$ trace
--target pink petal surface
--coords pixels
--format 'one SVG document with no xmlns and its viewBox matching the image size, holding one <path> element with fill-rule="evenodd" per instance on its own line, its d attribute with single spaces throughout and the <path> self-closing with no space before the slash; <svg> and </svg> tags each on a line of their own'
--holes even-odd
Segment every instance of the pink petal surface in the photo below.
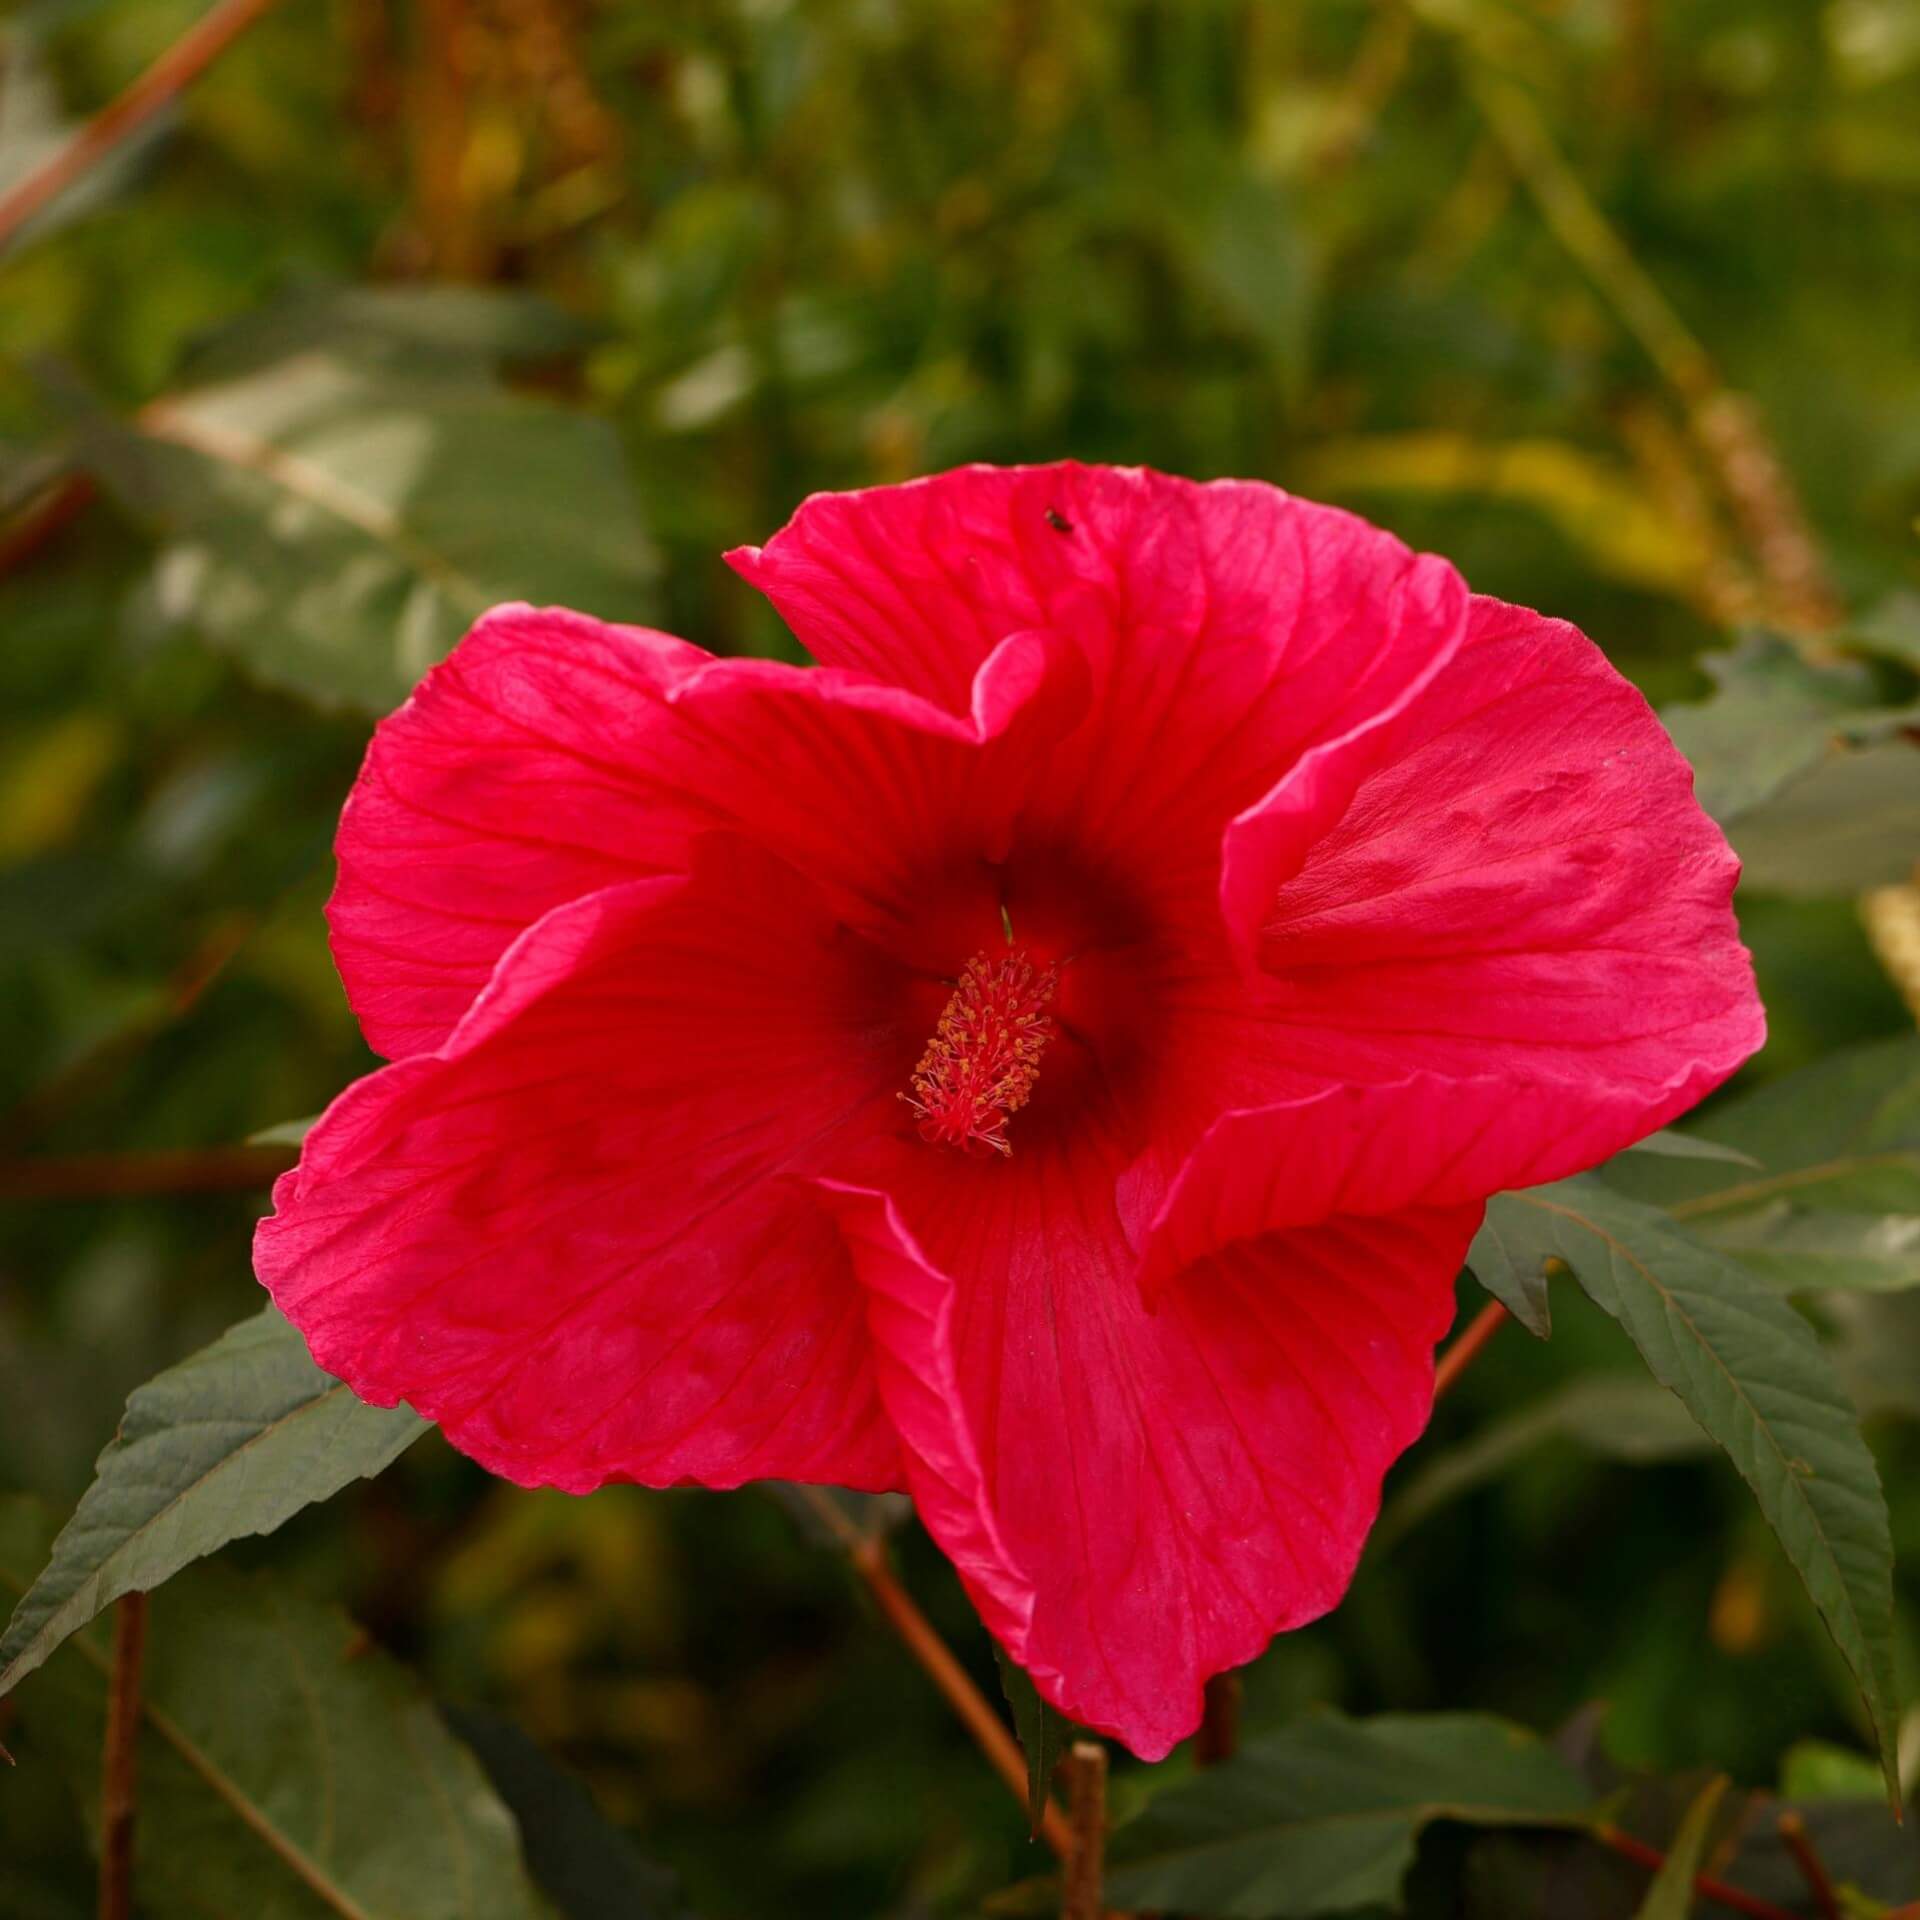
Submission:
<svg viewBox="0 0 1920 1920">
<path fill-rule="evenodd" d="M 903 1443 L 908 1489 L 990 1627 L 1061 1711 L 1155 1759 L 1197 1726 L 1206 1676 L 1254 1657 L 1276 1632 L 1320 1616 L 1343 1594 L 1377 1510 L 1382 1473 L 1425 1424 L 1431 1401 L 1433 1347 L 1453 1316 L 1454 1282 L 1480 1206 L 1409 1208 L 1382 1218 L 1338 1213 L 1236 1242 L 1185 1270 L 1148 1311 L 1097 1169 L 1066 1148 L 970 1179 L 931 1170 L 924 1155 L 888 1164 L 867 1184 L 845 1176 L 831 1186 L 859 1275 L 876 1299 L 871 1319 L 881 1397 Z"/>
<path fill-rule="evenodd" d="M 1454 569 L 1352 516 L 1250 481 L 1193 482 L 1156 473 L 1064 464 L 1018 469 L 968 468 L 901 486 L 812 498 L 768 545 L 728 556 L 743 575 L 768 594 L 816 658 L 891 680 L 958 710 L 980 662 L 1005 633 L 1042 629 L 1069 636 L 1086 656 L 1093 687 L 1088 723 L 1056 755 L 1051 782 L 1025 810 L 1028 835 L 1072 838 L 1158 882 L 1216 888 L 1223 827 L 1311 754 L 1313 823 L 1335 818 L 1367 765 L 1366 738 L 1442 667 L 1463 633 L 1467 594 Z M 1232 887 L 1236 903 L 1288 857 L 1276 830 L 1240 848 Z"/>
<path fill-rule="evenodd" d="M 512 1479 L 584 1491 L 610 1478 L 731 1485 L 765 1475 L 873 1488 L 897 1482 L 897 1445 L 877 1403 L 866 1349 L 864 1301 L 838 1240 L 799 1180 L 876 1101 L 891 1104 L 898 1062 L 874 1037 L 861 960 L 806 887 L 751 847 L 702 841 L 694 876 L 623 883 L 553 911 L 518 940 L 449 1040 L 357 1083 L 315 1125 L 258 1233 L 256 1269 L 324 1366 L 378 1405 L 405 1398 L 484 1465 Z"/>
<path fill-rule="evenodd" d="M 1691 773 L 1640 696 L 1575 628 L 1477 597 L 1468 641 L 1444 674 L 1383 730 L 1390 759 L 1362 784 L 1351 808 L 1280 891 L 1260 933 L 1267 1057 L 1330 1082 L 1390 1083 L 1415 1070 L 1461 1082 L 1426 1130 L 1429 1156 L 1445 1156 L 1500 1122 L 1499 1104 L 1527 1091 L 1552 1088 L 1555 1118 L 1530 1140 L 1509 1126 L 1510 1156 L 1482 1164 L 1487 1191 L 1559 1177 L 1594 1164 L 1692 1107 L 1762 1044 L 1765 1022 L 1730 902 L 1739 867 L 1722 835 L 1691 798 Z"/>
<path fill-rule="evenodd" d="M 1485 1202 L 1502 1176 L 1539 1167 L 1560 1167 L 1570 1138 L 1587 1125 L 1585 1113 L 1557 1086 L 1416 1074 L 1379 1087 L 1334 1086 L 1257 1109 L 1227 1112 L 1217 1119 L 1171 1183 L 1163 1186 L 1136 1166 L 1118 1183 L 1122 1214 L 1144 1227 L 1136 1278 L 1150 1304 L 1197 1264 L 1236 1242 L 1336 1215 L 1387 1215 L 1411 1210 L 1466 1210 L 1476 1231 Z"/>
<path fill-rule="evenodd" d="M 436 1046 L 448 1035 L 515 937 L 549 908 L 616 881 L 684 868 L 692 836 L 717 827 L 745 832 L 817 877 L 856 923 L 884 920 L 917 896 L 925 871 L 949 859 L 962 823 L 987 844 L 1025 793 L 1047 743 L 1078 718 L 1087 696 L 1077 653 L 1047 636 L 1011 636 L 980 664 L 964 716 L 853 676 L 752 661 L 717 661 L 682 642 L 556 610 L 510 607 L 492 612 L 377 732 L 338 833 L 339 878 L 329 909 L 335 957 L 370 1044 L 393 1059 Z M 889 832 L 873 832 L 876 810 L 884 810 Z"/>
</svg>

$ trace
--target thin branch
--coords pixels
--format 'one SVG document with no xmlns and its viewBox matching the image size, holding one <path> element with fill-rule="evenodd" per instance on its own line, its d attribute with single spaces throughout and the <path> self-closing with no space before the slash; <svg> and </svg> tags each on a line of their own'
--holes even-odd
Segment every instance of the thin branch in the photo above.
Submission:
<svg viewBox="0 0 1920 1920">
<path fill-rule="evenodd" d="M 0 1200 L 50 1201 L 173 1196 L 256 1191 L 267 1187 L 299 1157 L 295 1147 L 270 1146 L 33 1156 L 0 1162 Z"/>
<path fill-rule="evenodd" d="M 1695 1875 L 1693 1884 L 1696 1895 L 1754 1920 L 1796 1920 L 1795 1916 L 1783 1909 L 1705 1874 Z M 1665 1866 L 1666 1854 L 1606 1823 L 1594 1828 L 1594 1837 L 1618 1854 L 1653 1873 L 1657 1873 Z"/>
<path fill-rule="evenodd" d="M 84 512 L 96 496 L 97 486 L 90 475 L 74 471 L 56 479 L 34 496 L 0 530 L 0 575 L 9 574 L 37 555 Z"/>
<path fill-rule="evenodd" d="M 147 1594 L 133 1591 L 117 1601 L 108 1710 L 103 1749 L 100 1861 L 97 1920 L 128 1920 L 132 1910 L 132 1862 L 137 1800 L 138 1747 L 142 1707 L 141 1691 L 147 1628 Z"/>
<path fill-rule="evenodd" d="M 0 197 L 0 250 L 5 250 L 24 226 L 189 87 L 241 35 L 273 6 L 276 0 L 220 0 L 48 160 Z"/>
<path fill-rule="evenodd" d="M 1835 1887 L 1803 1818 L 1796 1812 L 1787 1809 L 1778 1815 L 1777 1828 L 1781 1839 L 1793 1857 L 1807 1885 L 1820 1920 L 1843 1920 L 1842 1911 Z"/>
<path fill-rule="evenodd" d="M 850 1553 L 851 1561 L 883 1616 L 950 1705 L 988 1759 L 1029 1814 L 1027 1768 L 1017 1741 L 895 1576 L 881 1541 L 862 1537 Z M 1037 1817 L 1038 1830 L 1056 1856 L 1065 1861 L 1073 1858 L 1073 1836 L 1058 1806 L 1049 1798 Z"/>
<path fill-rule="evenodd" d="M 1507 1308 L 1497 1300 L 1487 1303 L 1463 1332 L 1458 1336 L 1439 1361 L 1435 1373 L 1434 1396 L 1436 1401 L 1451 1389 L 1498 1330 L 1511 1316 Z"/>
<path fill-rule="evenodd" d="M 846 1511 L 822 1487 L 802 1482 L 792 1483 L 792 1491 L 810 1507 L 836 1542 L 850 1554 L 857 1554 L 869 1538 L 853 1522 Z"/>
<path fill-rule="evenodd" d="M 1102 1920 L 1106 1831 L 1106 1792 L 1108 1761 L 1105 1746 L 1093 1741 L 1077 1741 L 1070 1747 L 1066 1760 L 1071 1827 L 1071 1851 L 1066 1859 L 1063 1881 L 1062 1920 Z"/>
</svg>

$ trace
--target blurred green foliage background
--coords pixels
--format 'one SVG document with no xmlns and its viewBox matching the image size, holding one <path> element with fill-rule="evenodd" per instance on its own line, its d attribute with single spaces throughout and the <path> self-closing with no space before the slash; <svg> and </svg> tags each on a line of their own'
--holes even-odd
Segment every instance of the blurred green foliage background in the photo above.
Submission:
<svg viewBox="0 0 1920 1920">
<path fill-rule="evenodd" d="M 1576 620 L 1663 707 L 1710 693 L 1698 658 L 1756 623 L 1810 645 L 1863 622 L 1886 637 L 1876 696 L 1909 689 L 1920 487 L 1920 11 L 1908 0 L 1123 0 L 282 0 L 171 110 L 0 254 L 0 1483 L 69 1510 L 131 1387 L 255 1307 L 247 1247 L 258 1191 L 137 1193 L 140 1183 L 231 1185 L 203 1155 L 318 1108 L 372 1062 L 349 1019 L 323 940 L 330 835 L 370 722 L 457 633 L 468 595 L 558 597 L 729 651 L 793 655 L 791 638 L 718 556 L 775 529 L 804 494 L 978 460 L 1098 459 L 1261 478 L 1353 506 L 1458 563 L 1478 588 Z M 573 1766 L 707 1915 L 958 1913 L 1041 1864 L 1015 1809 L 846 1574 L 767 1496 L 613 1491 L 581 1503 L 497 1486 L 431 1439 L 388 1474 L 235 1554 L 340 1600 L 447 1697 L 498 1708 Z M 1601 1698 L 1622 1759 L 1772 1783 L 1796 1740 L 1862 1743 L 1849 1684 L 1733 1474 L 1692 1452 L 1630 1465 L 1631 1431 L 1585 1443 L 1577 1423 L 1376 1550 L 1339 1615 L 1278 1645 L 1247 1677 L 1250 1727 L 1317 1699 L 1361 1710 L 1473 1705 L 1544 1727 Z M 1756 1079 L 1913 1023 L 1847 889 L 1787 884 L 1742 897 L 1774 1033 Z M 0 24 L 0 189 L 188 28 L 200 0 L 26 0 Z M 1893 1498 L 1909 1641 L 1920 1551 L 1920 1320 L 1898 1296 L 1833 1304 Z M 1398 1475 L 1574 1380 L 1631 1366 L 1618 1330 L 1569 1296 L 1549 1346 L 1506 1334 Z M 91 1869 L 74 1807 L 30 1769 L 0 1782 L 0 1910 L 26 1920 L 91 1912 Z M 464 558 L 451 583 L 374 571 L 326 516 L 270 497 L 289 459 L 348 479 Z M 943 1562 L 909 1531 L 907 1578 L 991 1694 L 992 1655 Z M 1920 780 L 1898 760 L 1888 804 L 1911 823 Z"/>
</svg>

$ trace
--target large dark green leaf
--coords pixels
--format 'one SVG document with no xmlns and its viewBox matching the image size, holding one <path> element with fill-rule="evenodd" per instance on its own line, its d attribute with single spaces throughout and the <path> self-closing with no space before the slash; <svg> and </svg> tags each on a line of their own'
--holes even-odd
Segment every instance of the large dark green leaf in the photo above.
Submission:
<svg viewBox="0 0 1920 1920">
<path fill-rule="evenodd" d="M 90 416 L 82 455 L 161 541 L 148 595 L 154 612 L 233 653 L 261 678 L 325 704 L 387 711 L 487 607 L 509 600 L 564 603 L 617 621 L 646 614 L 651 566 L 617 439 L 609 425 L 476 376 L 470 356 L 452 355 L 444 368 L 308 352 L 144 411 L 137 428 Z"/>
<path fill-rule="evenodd" d="M 133 1393 L 117 1435 L 98 1458 L 95 1479 L 17 1608 L 0 1644 L 0 1694 L 8 1690 L 122 1593 L 156 1588 L 185 1565 L 244 1535 L 270 1532 L 296 1512 L 390 1463 L 426 1426 L 409 1408 L 372 1408 L 314 1365 L 298 1332 L 271 1306 Z"/>
<path fill-rule="evenodd" d="M 411 1675 L 373 1647 L 347 1617 L 274 1585 L 203 1566 L 153 1597 L 148 1626 L 134 1875 L 142 1920 L 206 1920 L 206 1915 L 246 1915 L 248 1920 L 547 1920 L 548 1911 L 525 1874 L 513 1819 Z M 54 1756 L 85 1794 L 97 1783 L 109 1656 L 99 1627 L 87 1630 L 20 1696 L 19 1759 Z M 0 1501 L 0 1587 L 18 1591 L 45 1548 L 46 1526 L 29 1502 Z"/>
<path fill-rule="evenodd" d="M 1703 1226 L 1702 1236 L 1783 1291 L 1899 1291 L 1920 1285 L 1920 1213 L 1881 1214 L 1823 1210 L 1804 1211 L 1781 1199 L 1761 1209 L 1733 1214 Z"/>
<path fill-rule="evenodd" d="M 1920 746 L 1899 738 L 1854 750 L 1837 751 L 1733 823 L 1728 836 L 1743 861 L 1743 887 L 1803 899 L 1855 894 L 1873 887 L 1907 881 L 1920 863 Z"/>
<path fill-rule="evenodd" d="M 1568 1265 L 1588 1294 L 1624 1327 L 1657 1379 L 1672 1389 L 1747 1480 L 1859 1684 L 1889 1783 L 1897 1797 L 1897 1715 L 1892 1668 L 1892 1552 L 1888 1514 L 1875 1464 L 1829 1357 L 1806 1321 L 1785 1301 L 1731 1258 L 1683 1233 L 1662 1211 L 1625 1198 L 1597 1178 L 1588 1177 L 1496 1198 L 1489 1207 L 1509 1247 Z"/>
<path fill-rule="evenodd" d="M 1592 1796 L 1577 1775 L 1536 1737 L 1503 1721 L 1480 1715 L 1384 1716 L 1362 1721 L 1317 1711 L 1245 1747 L 1238 1758 L 1160 1794 L 1113 1838 L 1106 1894 L 1115 1907 L 1266 1920 L 1346 1912 L 1378 1903 L 1395 1907 L 1422 1828 L 1439 1819 L 1482 1825 L 1584 1825 Z"/>
<path fill-rule="evenodd" d="M 1544 1340 L 1551 1335 L 1551 1307 L 1548 1289 L 1549 1274 L 1527 1243 L 1510 1244 L 1499 1216 L 1491 1208 L 1468 1249 L 1467 1264 L 1478 1281 L 1536 1337 Z"/>
<path fill-rule="evenodd" d="M 1694 766 L 1700 803 L 1723 824 L 1741 817 L 1826 758 L 1840 739 L 1864 741 L 1884 736 L 1913 715 L 1885 706 L 1872 670 L 1859 662 L 1810 662 L 1798 648 L 1769 634 L 1752 634 L 1731 651 L 1704 656 L 1699 663 L 1715 683 L 1715 693 L 1703 702 L 1668 707 L 1661 716 L 1674 740 Z"/>
<path fill-rule="evenodd" d="M 1906 1037 L 1839 1053 L 1714 1111 L 1692 1136 L 1740 1152 L 1751 1165 L 1616 1159 L 1605 1169 L 1608 1182 L 1634 1197 L 1664 1205 L 1694 1234 L 1724 1248 L 1778 1287 L 1888 1291 L 1920 1283 L 1920 1039 Z"/>
<path fill-rule="evenodd" d="M 503 364 L 571 354 L 589 344 L 598 331 L 538 295 L 525 290 L 448 285 L 358 286 L 342 284 L 304 287 L 238 318 L 196 343 L 184 373 L 194 385 L 266 369 L 297 354 L 322 351 L 431 374 L 466 360 L 477 375 Z"/>
</svg>

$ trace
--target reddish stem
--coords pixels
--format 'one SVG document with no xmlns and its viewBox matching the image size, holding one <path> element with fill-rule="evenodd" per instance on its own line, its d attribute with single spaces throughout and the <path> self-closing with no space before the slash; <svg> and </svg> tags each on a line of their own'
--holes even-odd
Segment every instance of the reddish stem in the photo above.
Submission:
<svg viewBox="0 0 1920 1920">
<path fill-rule="evenodd" d="M 95 497 L 97 489 L 90 475 L 74 472 L 57 479 L 30 500 L 0 532 L 0 576 L 13 571 L 32 558 L 80 516 Z"/>
<path fill-rule="evenodd" d="M 12 1199 L 40 1201 L 172 1196 L 255 1191 L 266 1187 L 297 1160 L 297 1150 L 283 1145 L 210 1149 L 30 1156 L 0 1163 L 0 1201 Z"/>
<path fill-rule="evenodd" d="M 1023 1807 L 1028 1807 L 1028 1769 L 1015 1739 L 894 1574 L 880 1541 L 863 1538 L 851 1551 L 852 1562 L 886 1620 L 952 1708 Z M 1038 1813 L 1038 1832 L 1061 1861 L 1074 1859 L 1075 1837 L 1056 1803 L 1049 1797 Z"/>
<path fill-rule="evenodd" d="M 1498 1301 L 1490 1301 L 1450 1346 L 1437 1365 L 1435 1374 L 1434 1395 L 1436 1401 L 1450 1390 L 1498 1330 L 1511 1316 L 1507 1308 Z"/>
<path fill-rule="evenodd" d="M 49 159 L 0 197 L 0 249 L 4 249 L 27 223 L 180 94 L 249 27 L 273 6 L 276 0 L 221 0 Z"/>
<path fill-rule="evenodd" d="M 1063 1877 L 1062 1920 L 1100 1920 L 1105 1908 L 1103 1900 L 1108 1758 L 1105 1747 L 1094 1741 L 1076 1741 L 1069 1750 L 1066 1763 L 1071 1825 L 1071 1850 L 1066 1859 Z"/>
<path fill-rule="evenodd" d="M 1708 1875 L 1695 1875 L 1693 1885 L 1697 1895 L 1755 1920 L 1796 1920 L 1789 1912 Z M 1666 1863 L 1665 1853 L 1611 1826 L 1604 1824 L 1594 1829 L 1595 1837 L 1618 1854 L 1653 1873 L 1659 1872 Z"/>
<path fill-rule="evenodd" d="M 1788 1810 L 1778 1816 L 1777 1826 L 1781 1839 L 1793 1856 L 1812 1896 L 1820 1920 L 1844 1920 L 1837 1893 L 1804 1820 L 1798 1813 Z"/>
<path fill-rule="evenodd" d="M 117 1602 L 108 1712 L 103 1746 L 100 1868 L 98 1886 L 97 1920 L 128 1920 L 131 1913 L 133 1845 L 136 1810 L 138 1743 L 147 1619 L 147 1595 L 131 1591 Z"/>
</svg>

